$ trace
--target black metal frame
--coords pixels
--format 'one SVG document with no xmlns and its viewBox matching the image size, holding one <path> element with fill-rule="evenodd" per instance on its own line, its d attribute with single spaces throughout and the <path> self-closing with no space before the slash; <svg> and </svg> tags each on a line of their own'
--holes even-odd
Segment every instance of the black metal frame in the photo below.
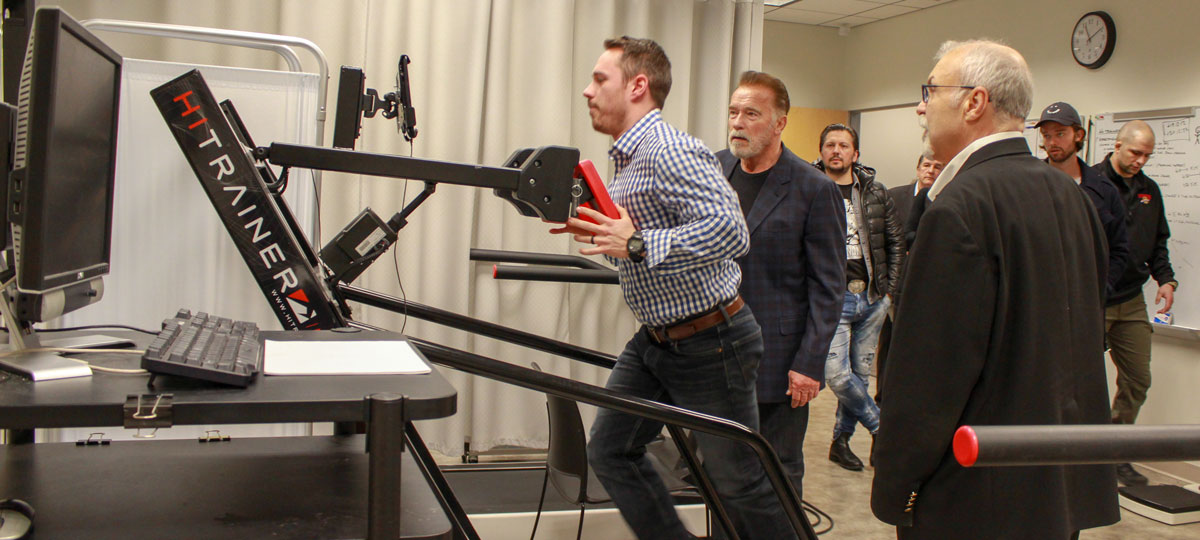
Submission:
<svg viewBox="0 0 1200 540">
<path fill-rule="evenodd" d="M 580 256 L 480 249 L 473 247 L 470 251 L 470 260 L 481 262 L 512 263 L 543 265 L 550 266 L 513 266 L 497 264 L 493 266 L 493 278 L 503 280 L 524 280 L 583 283 L 618 284 L 618 272 L 592 260 Z"/>
<path fill-rule="evenodd" d="M 693 450 L 685 444 L 684 428 L 727 438 L 749 445 L 759 458 L 789 520 L 801 540 L 816 540 L 817 536 L 802 509 L 800 499 L 794 490 L 775 451 L 759 433 L 739 423 L 620 393 L 604 388 L 541 372 L 409 336 L 410 341 L 430 360 L 438 364 L 498 381 L 637 416 L 664 423 L 697 481 L 701 494 L 731 538 L 739 537 L 729 524 L 727 513 L 715 494 L 715 490 Z M 363 289 L 342 285 L 337 290 L 348 300 L 361 302 L 398 313 L 403 313 L 442 324 L 596 365 L 601 364 L 589 360 L 611 356 L 529 334 L 484 321 L 435 309 Z M 578 351 L 585 352 L 585 357 L 576 356 Z"/>
<path fill-rule="evenodd" d="M 553 146 L 519 150 L 506 160 L 507 167 L 487 167 L 317 147 L 276 143 L 254 151 L 255 157 L 286 168 L 290 166 L 494 188 L 497 195 L 513 204 L 523 214 L 563 223 L 580 203 L 592 199 L 592 193 L 573 175 L 579 159 L 578 149 Z M 461 371 L 658 421 L 667 425 L 699 483 L 701 492 L 731 538 L 738 538 L 704 470 L 681 435 L 682 427 L 732 439 L 750 446 L 758 456 L 792 526 L 802 540 L 816 540 L 816 536 L 774 450 L 759 433 L 737 423 L 535 371 L 427 341 L 411 339 L 429 359 Z M 218 132 L 222 141 L 252 141 L 244 126 L 231 124 L 228 111 L 219 109 L 200 73 L 194 70 L 150 92 L 202 185 L 220 194 L 224 169 L 212 171 L 210 151 L 221 150 L 220 160 L 237 160 L 246 191 L 266 194 L 268 190 L 257 167 L 250 166 L 245 154 L 212 147 L 205 137 Z M 353 287 L 323 280 L 312 266 L 303 264 L 295 269 L 295 278 L 327 285 L 333 300 L 344 306 L 346 300 L 355 300 L 399 313 L 405 313 L 576 360 L 611 368 L 616 362 L 610 355 Z M 454 522 L 456 537 L 473 540 L 479 537 L 411 424 L 406 423 L 406 437 L 444 510 Z M 287 205 L 281 200 L 263 200 L 270 208 L 258 222 L 278 229 L 277 242 L 301 260 L 313 251 L 300 248 L 308 240 L 276 209 Z M 210 197 L 253 274 L 263 274 L 254 240 L 241 232 L 240 216 L 216 196 Z M 399 507 L 383 493 L 370 499 L 370 538 L 386 538 Z M 371 399 L 372 430 L 403 414 L 403 399 Z M 317 329 L 350 323 L 362 327 L 334 309 L 327 298 L 318 298 L 321 311 L 331 317 L 307 320 Z M 392 453 L 397 447 L 397 440 L 373 441 L 374 452 Z M 276 286 L 268 281 L 258 280 L 268 301 L 278 300 Z M 301 326 L 289 323 L 290 313 L 276 312 L 287 329 Z"/>
</svg>

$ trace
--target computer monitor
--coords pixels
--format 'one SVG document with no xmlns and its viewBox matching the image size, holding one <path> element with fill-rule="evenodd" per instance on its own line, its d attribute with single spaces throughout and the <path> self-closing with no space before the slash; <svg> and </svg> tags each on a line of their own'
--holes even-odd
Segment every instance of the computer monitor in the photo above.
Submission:
<svg viewBox="0 0 1200 540">
<path fill-rule="evenodd" d="M 100 300 L 103 292 L 102 276 L 109 270 L 116 154 L 117 120 L 123 58 L 59 8 L 44 7 L 35 13 L 22 71 L 18 105 L 12 170 L 9 174 L 7 216 L 12 238 L 16 287 L 5 287 L 6 309 L 5 318 L 13 347 L 22 348 L 10 336 L 30 333 L 33 323 L 47 321 Z"/>
</svg>

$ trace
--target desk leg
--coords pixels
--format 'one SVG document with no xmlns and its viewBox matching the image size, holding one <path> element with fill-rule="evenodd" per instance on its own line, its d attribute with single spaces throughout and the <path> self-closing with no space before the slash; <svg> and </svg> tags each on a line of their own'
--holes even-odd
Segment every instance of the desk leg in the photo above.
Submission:
<svg viewBox="0 0 1200 540">
<path fill-rule="evenodd" d="M 467 514 L 458 501 L 449 485 L 413 424 L 410 422 L 405 424 L 408 446 L 413 452 L 414 458 L 434 492 L 448 518 L 452 522 L 455 540 L 480 540 L 480 537 L 469 520 Z"/>
<path fill-rule="evenodd" d="M 369 456 L 368 519 L 368 540 L 394 540 L 400 537 L 401 514 L 402 454 L 404 448 L 405 398 L 396 394 L 383 393 L 367 396 L 368 416 L 368 429 L 367 450 Z"/>
</svg>

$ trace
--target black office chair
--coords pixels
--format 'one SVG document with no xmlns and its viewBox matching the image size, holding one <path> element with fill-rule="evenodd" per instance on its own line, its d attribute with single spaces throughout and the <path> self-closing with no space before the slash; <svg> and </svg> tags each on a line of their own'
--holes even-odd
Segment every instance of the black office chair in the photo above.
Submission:
<svg viewBox="0 0 1200 540">
<path fill-rule="evenodd" d="M 556 396 L 547 394 L 547 406 L 549 422 L 549 439 L 546 462 L 546 470 L 531 539 L 535 537 L 538 524 L 544 504 L 547 482 L 552 483 L 560 495 L 569 502 L 580 507 L 580 515 L 577 533 L 577 540 L 581 538 L 586 506 L 605 503 L 611 499 L 588 464 L 586 452 L 586 436 L 577 402 Z M 646 452 L 648 457 L 672 494 L 698 493 L 695 487 L 680 479 L 679 474 L 664 464 L 663 460 L 653 452 Z M 542 371 L 535 361 L 531 366 L 538 371 Z"/>
</svg>

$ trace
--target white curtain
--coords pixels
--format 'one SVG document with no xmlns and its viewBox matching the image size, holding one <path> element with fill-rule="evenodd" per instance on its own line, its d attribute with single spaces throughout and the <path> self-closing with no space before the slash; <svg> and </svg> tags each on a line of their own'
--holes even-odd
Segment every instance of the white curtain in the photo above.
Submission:
<svg viewBox="0 0 1200 540">
<path fill-rule="evenodd" d="M 671 58 L 674 84 L 663 113 L 668 122 L 701 138 L 714 150 L 725 146 L 725 111 L 729 94 L 741 71 L 760 67 L 763 3 L 750 0 L 337 0 L 106 2 L 77 0 L 61 2 L 77 18 L 116 18 L 221 27 L 297 36 L 312 40 L 325 51 L 334 74 L 340 64 L 364 67 L 368 87 L 391 92 L 400 54 L 408 54 L 419 136 L 412 146 L 405 143 L 390 120 L 365 119 L 359 150 L 496 166 L 516 148 L 555 145 L 577 146 L 608 180 L 613 172 L 606 153 L 612 141 L 592 131 L 582 95 L 605 38 L 624 35 L 656 39 Z M 413 215 L 394 249 L 395 262 L 381 257 L 355 285 L 616 355 L 637 326 L 616 286 L 499 281 L 491 279 L 490 265 L 470 263 L 467 253 L 471 247 L 567 254 L 579 249 L 567 237 L 547 235 L 548 225 L 520 215 L 486 189 L 439 184 L 436 194 Z M 423 423 L 421 429 L 430 447 L 452 455 L 461 451 L 464 439 L 470 437 L 473 448 L 486 449 L 499 444 L 543 445 L 547 436 L 543 395 L 446 369 L 442 372 L 459 391 L 458 413 L 451 418 Z M 355 319 L 523 366 L 535 360 L 548 372 L 603 385 L 607 371 L 377 309 L 357 307 Z M 323 244 L 367 205 L 386 219 L 420 191 L 423 183 L 328 173 L 323 178 L 320 218 Z M 121 38 L 114 46 L 128 56 L 193 61 L 279 69 L 278 61 L 265 55 L 132 43 Z M 262 129 L 250 124 L 251 135 Z"/>
</svg>

